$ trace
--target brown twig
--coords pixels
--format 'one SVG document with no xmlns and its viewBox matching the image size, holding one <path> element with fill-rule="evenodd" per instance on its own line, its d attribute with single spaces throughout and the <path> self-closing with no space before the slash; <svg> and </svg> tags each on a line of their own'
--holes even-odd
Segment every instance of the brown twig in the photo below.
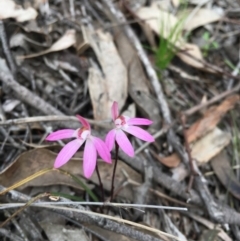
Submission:
<svg viewBox="0 0 240 241">
<path fill-rule="evenodd" d="M 2 45 L 2 46 L 4 53 L 9 65 L 13 75 L 15 76 L 16 72 L 17 72 L 17 68 L 14 60 L 11 53 L 8 43 L 7 36 L 5 31 L 4 24 L 2 20 L 0 20 L 0 37 Z"/>
<path fill-rule="evenodd" d="M 49 194 L 45 193 L 43 194 L 41 194 L 31 199 L 22 207 L 15 212 L 3 222 L 0 224 L 0 228 L 4 228 L 2 227 L 4 226 L 13 218 L 20 213 L 29 206 L 29 205 L 37 200 L 38 200 L 43 197 L 49 196 Z"/>
<path fill-rule="evenodd" d="M 208 101 L 205 102 L 195 106 L 185 111 L 184 110 L 184 115 L 189 116 L 195 113 L 203 108 L 204 108 L 218 101 L 219 101 L 224 98 L 234 93 L 239 91 L 240 89 L 240 82 L 237 86 L 230 90 L 228 90 L 214 97 Z"/>
<path fill-rule="evenodd" d="M 15 227 L 17 231 L 20 235 L 24 241 L 29 241 L 29 240 L 26 234 L 25 229 L 24 231 L 20 225 L 19 225 L 18 221 L 14 218 L 12 218 L 11 221 Z M 4 210 L 4 212 L 5 216 L 9 218 L 11 215 L 9 211 L 8 210 Z"/>
<path fill-rule="evenodd" d="M 90 224 L 94 224 L 107 230 L 121 234 L 140 241 L 163 241 L 162 239 L 158 238 L 155 237 L 145 233 L 134 229 L 124 224 L 118 223 L 114 221 L 104 218 L 96 216 L 93 214 L 88 214 L 75 212 L 66 210 L 54 209 L 54 207 L 50 209 L 48 209 L 52 211 L 68 217 L 78 222 L 86 223 Z M 19 192 L 12 190 L 10 192 L 9 190 L 10 198 L 13 200 L 22 202 L 26 202 L 30 200 L 31 198 Z M 85 208 L 80 205 L 76 205 L 75 206 L 74 201 L 72 205 L 65 205 L 74 208 L 80 209 L 81 210 L 85 210 Z M 0 191 L 2 191 L 6 189 L 4 187 L 0 185 Z M 61 198 L 61 201 L 68 201 L 70 200 L 66 199 Z"/>
<path fill-rule="evenodd" d="M 22 241 L 24 240 L 20 237 L 12 233 L 12 231 L 6 229 L 0 228 L 0 235 L 8 238 L 12 241 Z"/>
<path fill-rule="evenodd" d="M 33 123 L 44 122 L 74 122 L 79 123 L 79 120 L 74 116 L 53 115 L 47 115 L 49 116 L 38 116 L 21 118 L 15 119 L 11 119 L 4 121 L 0 121 L 0 126 L 6 126 L 17 125 Z M 106 127 L 110 122 L 110 120 L 102 121 L 98 121 L 90 119 L 87 119 L 87 120 L 90 124 L 95 125 L 101 127 Z"/>
<path fill-rule="evenodd" d="M 203 193 L 200 195 L 193 189 L 189 191 L 189 193 L 186 192 L 186 186 L 173 179 L 156 166 L 153 170 L 153 180 L 160 185 L 165 188 L 169 190 L 176 195 L 184 200 L 188 201 L 191 196 L 191 204 L 195 204 L 201 206 L 203 209 L 203 205 L 207 205 L 211 206 L 211 202 L 207 203 L 207 202 L 212 200 L 207 200 L 208 195 L 205 195 L 206 190 L 203 190 Z M 240 214 L 228 206 L 222 204 L 222 203 L 213 200 L 216 204 L 217 208 L 222 211 L 223 215 L 220 219 L 217 211 L 214 215 L 214 211 L 209 213 L 210 217 L 214 220 L 219 223 L 226 223 L 240 225 Z M 124 153 L 120 151 L 119 157 L 136 170 L 144 174 L 143 160 L 138 156 L 133 157 L 135 158 L 130 158 Z M 195 176 L 195 185 L 201 184 L 202 183 L 201 176 Z M 201 190 L 200 185 L 196 190 Z M 202 199 L 202 195 L 206 201 L 206 202 Z M 208 193 L 210 191 L 207 189 Z M 205 184 L 203 187 L 205 188 Z"/>
<path fill-rule="evenodd" d="M 180 118 L 183 129 L 183 133 L 185 145 L 185 147 L 188 157 L 190 169 L 190 178 L 188 186 L 186 191 L 189 193 L 190 189 L 191 190 L 194 179 L 194 177 L 198 175 L 198 174 L 194 167 L 193 160 L 191 154 L 191 150 L 187 139 L 186 124 L 186 116 L 183 114 L 181 114 Z"/>
<path fill-rule="evenodd" d="M 33 93 L 25 87 L 19 84 L 9 72 L 8 73 L 1 69 L 0 70 L 0 79 L 3 83 L 14 91 L 17 95 L 19 99 L 38 110 L 42 113 L 49 115 L 50 114 L 60 115 L 64 115 L 64 114 L 35 94 Z"/>
</svg>

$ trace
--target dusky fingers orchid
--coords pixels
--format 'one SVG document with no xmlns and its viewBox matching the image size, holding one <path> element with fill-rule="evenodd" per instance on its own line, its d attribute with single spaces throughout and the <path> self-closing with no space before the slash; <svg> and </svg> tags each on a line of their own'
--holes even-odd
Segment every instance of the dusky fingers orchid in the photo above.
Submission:
<svg viewBox="0 0 240 241">
<path fill-rule="evenodd" d="M 118 104 L 115 100 L 114 102 L 111 109 L 112 118 L 114 122 L 115 126 L 115 128 L 110 131 L 109 132 L 106 137 L 105 141 L 110 151 L 112 150 L 115 142 L 116 141 L 119 146 L 125 153 L 131 157 L 135 156 L 134 155 L 134 151 L 133 147 L 128 138 L 124 132 L 126 132 L 144 141 L 150 142 L 154 142 L 154 137 L 146 131 L 139 127 L 135 126 L 136 125 L 151 125 L 152 121 L 148 119 L 142 118 L 130 118 L 126 116 L 119 115 Z"/>
<path fill-rule="evenodd" d="M 54 132 L 47 136 L 46 141 L 53 141 L 60 140 L 68 138 L 76 138 L 71 141 L 62 148 L 57 157 L 54 164 L 54 168 L 58 168 L 62 166 L 68 162 L 82 145 L 86 142 L 83 155 L 83 170 L 85 178 L 90 178 L 92 175 L 96 167 L 97 157 L 97 152 L 101 158 L 107 163 L 111 163 L 111 157 L 110 152 L 104 141 L 99 138 L 95 137 L 91 135 L 91 129 L 90 125 L 87 120 L 77 114 L 77 117 L 81 123 L 82 127 L 75 130 L 73 129 L 65 129 Z"/>
</svg>

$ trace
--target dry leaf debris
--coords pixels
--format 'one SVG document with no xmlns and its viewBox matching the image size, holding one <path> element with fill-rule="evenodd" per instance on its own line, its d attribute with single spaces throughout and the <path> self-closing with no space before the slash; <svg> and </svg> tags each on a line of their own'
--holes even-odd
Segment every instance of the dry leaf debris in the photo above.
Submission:
<svg viewBox="0 0 240 241">
<path fill-rule="evenodd" d="M 91 124 L 93 135 L 104 137 L 111 129 L 110 121 L 111 115 L 110 109 L 113 101 L 117 101 L 122 112 L 135 105 L 132 118 L 139 116 L 153 120 L 153 124 L 148 130 L 157 139 L 152 144 L 144 145 L 133 137 L 129 139 L 137 154 L 132 160 L 121 151 L 116 172 L 115 199 L 119 202 L 133 202 L 138 197 L 133 190 L 141 190 L 146 168 L 152 168 L 153 174 L 141 199 L 150 204 L 185 205 L 189 207 L 188 214 L 177 211 L 160 212 L 147 209 L 134 223 L 145 221 L 148 225 L 167 232 L 184 240 L 198 240 L 215 236 L 222 240 L 238 240 L 240 217 L 238 212 L 239 206 L 239 144 L 239 65 L 238 47 L 239 34 L 238 25 L 239 3 L 226 1 L 189 1 L 185 5 L 180 1 L 155 1 L 150 5 L 145 1 L 73 1 L 21 1 L 5 0 L 0 2 L 0 147 L 1 170 L 0 179 L 2 186 L 9 187 L 44 169 L 52 167 L 60 147 L 66 144 L 64 140 L 52 145 L 43 140 L 54 131 L 63 128 L 77 129 L 79 126 L 74 115 L 79 114 L 87 118 Z M 55 170 L 29 181 L 18 187 L 18 193 L 15 197 L 24 197 L 23 193 L 35 196 L 43 192 L 62 192 L 70 198 L 88 199 L 86 185 L 99 199 L 101 195 L 96 172 L 87 182 L 81 167 L 83 152 L 77 152 L 75 156 L 64 168 L 65 175 Z M 56 223 L 51 227 L 47 224 L 39 226 L 32 218 L 32 213 L 40 217 L 43 211 L 40 207 L 37 214 L 32 208 L 28 208 L 29 213 L 20 213 L 18 218 L 14 218 L 0 230 L 0 237 L 12 240 L 54 240 L 57 232 L 62 237 L 69 234 L 73 240 L 79 235 L 84 219 L 69 211 L 62 211 L 61 219 L 51 220 Z M 108 227 L 99 220 L 84 228 L 97 240 L 106 238 L 119 239 L 115 233 L 119 229 L 123 235 L 140 240 L 165 240 L 166 236 L 156 237 L 151 233 L 140 232 L 130 227 L 107 221 Z M 169 42 L 176 54 L 167 69 L 159 71 L 152 48 L 158 47 L 161 39 L 168 39 L 171 32 L 176 40 Z M 99 170 L 102 177 L 105 196 L 109 196 L 113 166 L 100 161 Z M 120 215 L 129 220 L 134 220 L 136 211 L 111 207 L 102 209 L 114 216 Z M 189 167 L 189 156 L 196 165 L 196 174 Z M 74 181 L 70 174 L 74 175 L 84 184 L 85 188 Z M 187 194 L 186 189 L 188 182 L 193 176 L 193 184 Z M 186 118 L 185 126 L 179 123 L 182 113 Z M 180 32 L 173 29 L 184 19 Z M 2 195 L 4 202 L 14 202 L 6 195 Z M 13 210 L 4 212 L 6 219 L 13 214 Z M 53 231 L 53 226 L 67 232 Z M 111 235 L 103 230 L 114 230 Z M 51 215 L 50 211 L 45 211 L 43 215 Z M 227 232 L 223 223 L 229 224 Z M 185 31 L 190 31 L 186 40 Z M 214 170 L 212 175 L 203 175 Z M 99 208 L 89 208 L 99 212 Z M 13 198 L 14 191 L 10 191 Z"/>
</svg>

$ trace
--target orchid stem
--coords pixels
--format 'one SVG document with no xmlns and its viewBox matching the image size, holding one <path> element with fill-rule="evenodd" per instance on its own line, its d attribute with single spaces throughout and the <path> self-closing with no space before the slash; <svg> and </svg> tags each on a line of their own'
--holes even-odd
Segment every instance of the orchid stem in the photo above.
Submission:
<svg viewBox="0 0 240 241">
<path fill-rule="evenodd" d="M 118 156 L 119 146 L 115 140 L 115 151 L 116 153 L 115 158 L 115 162 L 113 172 L 112 179 L 111 190 L 111 194 L 110 203 L 113 199 L 114 193 L 114 186 L 115 174 L 118 160 Z"/>
<path fill-rule="evenodd" d="M 101 179 L 100 174 L 98 167 L 98 163 L 96 166 L 96 170 L 99 182 L 100 190 L 101 188 L 102 198 L 103 203 L 105 198 L 104 195 L 104 191 Z"/>
</svg>

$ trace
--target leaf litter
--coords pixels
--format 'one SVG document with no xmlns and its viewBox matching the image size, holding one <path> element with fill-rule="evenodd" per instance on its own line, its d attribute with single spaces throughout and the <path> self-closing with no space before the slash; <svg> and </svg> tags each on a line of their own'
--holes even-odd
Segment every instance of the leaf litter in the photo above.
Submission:
<svg viewBox="0 0 240 241">
<path fill-rule="evenodd" d="M 23 5 L 18 1 L 6 0 L 0 2 L 0 59 L 0 84 L 0 149 L 1 169 L 0 180 L 3 187 L 8 188 L 15 184 L 18 197 L 26 195 L 30 198 L 44 192 L 52 192 L 61 198 L 74 198 L 88 200 L 88 196 L 91 192 L 99 199 L 103 198 L 96 173 L 88 180 L 84 179 L 82 164 L 83 155 L 81 150 L 63 167 L 63 171 L 51 170 L 60 146 L 66 145 L 64 140 L 52 145 L 44 141 L 48 134 L 62 128 L 80 128 L 79 124 L 73 121 L 72 116 L 79 114 L 93 121 L 92 132 L 103 139 L 107 132 L 112 129 L 110 108 L 114 100 L 119 103 L 120 114 L 133 117 L 139 116 L 153 120 L 153 124 L 148 130 L 152 134 L 161 133 L 153 144 L 148 145 L 135 156 L 142 161 L 136 163 L 128 162 L 123 158 L 119 158 L 115 180 L 115 191 L 114 200 L 120 202 L 134 202 L 134 200 L 144 200 L 145 204 L 171 205 L 190 201 L 185 187 L 190 186 L 191 199 L 190 204 L 195 206 L 185 214 L 178 211 L 155 211 L 147 209 L 139 215 L 134 211 L 112 208 L 89 208 L 95 211 L 108 213 L 112 216 L 123 215 L 125 219 L 134 220 L 136 224 L 143 221 L 148 225 L 176 236 L 182 240 L 199 240 L 204 239 L 237 240 L 239 229 L 239 169 L 233 170 L 231 166 L 239 167 L 239 104 L 237 67 L 239 59 L 227 50 L 229 46 L 237 50 L 238 46 L 237 19 L 227 7 L 229 3 L 224 0 L 212 3 L 205 1 L 190 1 L 186 3 L 179 1 L 156 1 L 149 6 L 143 1 L 124 1 L 111 3 L 107 0 L 93 1 L 77 1 L 24 1 Z M 73 240 L 80 235 L 87 236 L 66 214 L 60 219 L 49 220 L 43 225 L 36 225 L 23 213 L 19 213 L 19 218 L 3 227 L 4 233 L 0 232 L 0 236 L 15 240 L 15 236 L 25 240 L 43 240 L 42 233 L 45 232 L 48 241 L 69 237 Z M 114 239 L 130 240 L 133 236 L 123 232 L 124 236 L 99 228 L 100 224 L 90 222 L 86 229 L 97 241 L 102 237 Z M 98 160 L 106 202 L 110 195 L 113 166 Z M 156 61 L 154 54 L 154 47 L 173 54 L 163 69 Z M 34 123 L 15 124 L 17 119 L 26 120 L 30 117 L 43 117 Z M 189 155 L 198 169 L 192 169 L 185 159 L 188 144 L 190 150 Z M 200 175 L 213 170 L 214 175 L 208 176 L 199 184 L 199 176 L 195 176 L 194 170 Z M 131 142 L 135 150 L 141 148 L 143 142 L 131 137 Z M 52 213 L 41 208 L 35 215 L 39 217 L 44 214 L 51 217 Z M 180 113 L 188 113 L 185 125 L 180 124 Z M 224 201 L 229 212 L 214 208 Z M 210 102 L 202 103 L 203 95 L 206 100 L 219 97 L 214 105 Z M 153 172 L 163 174 L 150 177 L 146 167 L 153 168 Z M 150 235 L 141 229 L 142 234 L 137 240 L 148 240 L 145 235 Z M 54 121 L 47 121 L 47 115 L 57 115 Z M 203 108 L 191 113 L 191 109 L 202 104 Z M 216 219 L 214 214 L 221 211 L 223 219 Z M 152 79 L 155 74 L 160 81 L 153 85 Z M 60 116 L 72 117 L 67 121 L 61 121 Z M 237 2 L 230 5 L 234 9 L 240 9 Z M 136 38 L 129 36 L 129 28 L 133 30 Z M 227 233 L 222 223 L 230 224 Z M 167 238 L 159 235 L 155 240 L 164 240 Z M 138 50 L 136 41 L 141 44 L 142 52 Z M 159 46 L 162 38 L 168 44 Z M 4 194 L 4 201 L 12 202 L 8 197 Z M 220 95 L 229 90 L 228 97 Z M 38 178 L 33 178 L 35 173 L 39 173 Z M 161 102 L 155 92 L 160 93 Z M 28 231 L 19 233 L 19 229 Z M 32 215 L 34 210 L 28 208 Z M 10 209 L 9 215 L 15 213 Z M 156 193 L 162 193 L 161 198 Z M 193 185 L 190 181 L 193 176 Z M 215 206 L 211 203 L 216 200 Z"/>
</svg>

